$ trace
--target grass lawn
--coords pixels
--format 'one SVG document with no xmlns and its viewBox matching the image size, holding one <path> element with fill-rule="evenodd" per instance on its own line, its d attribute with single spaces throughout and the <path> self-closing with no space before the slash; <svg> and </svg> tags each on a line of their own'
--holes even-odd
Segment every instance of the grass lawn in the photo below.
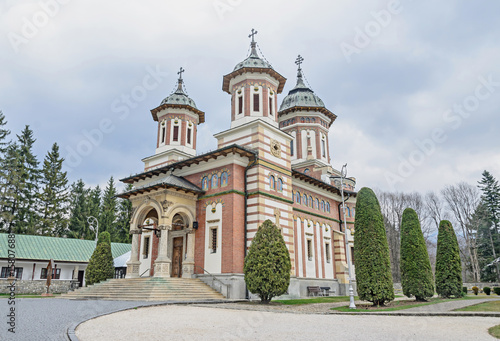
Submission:
<svg viewBox="0 0 500 341">
<path fill-rule="evenodd" d="M 488 329 L 489 334 L 496 338 L 500 339 L 500 325 L 498 325 L 493 327 L 492 327 Z"/>
<path fill-rule="evenodd" d="M 272 301 L 275 302 L 287 305 L 299 305 L 319 303 L 330 303 L 345 302 L 349 302 L 350 299 L 349 296 L 328 296 L 324 297 L 314 297 L 302 299 L 277 300 Z M 357 300 L 359 299 L 358 296 L 355 296 L 354 299 Z M 394 297 L 404 297 L 401 295 L 397 295 Z"/>
<path fill-rule="evenodd" d="M 347 306 L 332 308 L 331 310 L 346 312 L 364 312 L 387 311 L 395 311 L 407 309 L 417 307 L 435 304 L 449 301 L 453 299 L 432 298 L 427 302 L 418 302 L 413 300 L 397 301 L 393 301 L 389 303 L 383 307 L 375 307 L 370 303 L 357 305 L 357 309 L 351 309 Z"/>
<path fill-rule="evenodd" d="M 458 309 L 455 310 L 457 311 L 470 311 L 491 312 L 500 312 L 500 301 L 494 301 L 490 302 L 486 302 L 466 307 Z"/>
</svg>

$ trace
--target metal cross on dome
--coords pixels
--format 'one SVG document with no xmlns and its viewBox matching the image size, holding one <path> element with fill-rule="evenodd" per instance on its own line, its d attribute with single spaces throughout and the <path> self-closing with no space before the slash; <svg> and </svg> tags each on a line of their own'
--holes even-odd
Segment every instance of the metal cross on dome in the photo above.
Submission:
<svg viewBox="0 0 500 341">
<path fill-rule="evenodd" d="M 182 73 L 186 71 L 181 67 L 180 66 L 180 70 L 177 74 L 179 75 L 179 79 L 183 80 L 182 79 Z"/>
<path fill-rule="evenodd" d="M 295 64 L 298 65 L 298 70 L 301 70 L 301 64 L 304 60 L 304 58 L 302 56 L 298 55 L 297 60 L 296 58 Z"/>
<path fill-rule="evenodd" d="M 252 28 L 251 33 L 251 34 L 247 37 L 252 38 L 252 43 L 256 42 L 254 40 L 254 36 L 259 32 L 257 31 Z"/>
</svg>

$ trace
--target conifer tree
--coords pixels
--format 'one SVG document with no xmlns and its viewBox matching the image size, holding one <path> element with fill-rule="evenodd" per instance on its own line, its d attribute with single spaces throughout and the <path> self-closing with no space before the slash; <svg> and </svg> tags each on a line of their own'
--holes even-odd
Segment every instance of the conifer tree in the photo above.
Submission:
<svg viewBox="0 0 500 341">
<path fill-rule="evenodd" d="M 97 217 L 95 218 L 99 219 L 100 214 L 101 210 L 101 189 L 98 184 L 97 186 L 90 190 L 89 189 L 87 203 L 88 201 L 88 212 L 89 216 Z"/>
<path fill-rule="evenodd" d="M 35 140 L 33 136 L 33 132 L 27 124 L 24 129 L 18 137 L 19 159 L 20 163 L 17 168 L 20 185 L 18 188 L 21 194 L 17 213 L 19 218 L 15 227 L 15 232 L 25 234 L 35 234 L 39 219 L 38 211 L 39 209 L 38 193 L 39 189 L 40 171 L 38 167 L 39 163 L 33 153 L 33 147 Z"/>
<path fill-rule="evenodd" d="M 48 153 L 44 161 L 42 172 L 42 178 L 41 182 L 43 186 L 40 197 L 41 215 L 40 227 L 37 233 L 43 235 L 61 236 L 65 235 L 65 231 L 67 223 L 66 214 L 67 208 L 68 192 L 67 183 L 68 185 L 67 173 L 62 171 L 62 166 L 64 159 L 60 157 L 58 143 L 54 143 L 51 150 Z"/>
<path fill-rule="evenodd" d="M 108 232 L 104 231 L 105 232 L 100 233 L 97 245 L 90 259 L 87 267 L 85 276 L 86 286 L 101 282 L 114 276 L 114 269 L 113 258 L 111 248 L 110 236 Z"/>
<path fill-rule="evenodd" d="M 375 194 L 371 189 L 364 187 L 357 193 L 354 241 L 354 259 L 356 259 L 356 266 L 355 270 L 356 276 L 357 292 L 360 299 L 371 302 L 377 306 L 382 305 L 386 302 L 394 299 L 394 292 L 389 253 L 389 249 L 382 215 L 380 205 Z"/>
<path fill-rule="evenodd" d="M 6 232 L 17 232 L 16 228 L 18 221 L 18 213 L 20 204 L 22 200 L 22 191 L 24 187 L 24 183 L 22 179 L 19 175 L 22 169 L 21 164 L 21 158 L 19 149 L 17 145 L 14 143 L 8 146 L 5 153 L 5 156 L 2 162 L 2 179 L 1 196 L 0 200 L 1 210 L 0 212 L 3 226 L 2 229 Z"/>
<path fill-rule="evenodd" d="M 114 180 L 112 176 L 111 176 L 106 187 L 103 195 L 102 202 L 101 210 L 99 218 L 99 231 L 107 231 L 110 233 L 111 239 L 115 243 L 118 239 L 116 228 L 117 206 L 117 201 L 116 197 L 117 192 L 114 184 Z"/>
<path fill-rule="evenodd" d="M 260 296 L 261 303 L 268 304 L 274 297 L 282 295 L 287 291 L 290 281 L 291 262 L 289 253 L 280 231 L 270 220 L 266 220 L 259 228 L 253 240 L 248 253 L 245 259 L 244 268 L 245 281 L 249 291 Z"/>
<path fill-rule="evenodd" d="M 11 221 L 10 214 L 8 211 L 9 207 L 9 198 L 6 196 L 9 191 L 8 183 L 7 178 L 8 180 L 10 170 L 10 166 L 6 158 L 6 153 L 10 142 L 6 140 L 9 135 L 10 131 L 4 127 L 8 124 L 7 123 L 5 116 L 0 109 L 0 231 L 7 231 Z"/>
<path fill-rule="evenodd" d="M 425 298 L 434 296 L 433 276 L 428 253 L 417 213 L 412 208 L 407 208 L 403 213 L 401 225 L 401 245 L 400 250 L 401 254 L 400 261 L 401 276 L 403 293 L 408 297 L 415 296 L 417 301 L 425 301 Z"/>
<path fill-rule="evenodd" d="M 436 291 L 442 297 L 447 298 L 451 296 L 460 297 L 462 296 L 462 270 L 458 243 L 452 224 L 446 220 L 440 222 L 438 233 L 437 249 L 436 260 L 436 271 L 435 275 Z"/>
<path fill-rule="evenodd" d="M 79 179 L 77 182 L 72 184 L 70 198 L 70 218 L 68 228 L 70 237 L 74 238 L 90 240 L 94 240 L 95 236 L 94 232 L 90 230 L 87 220 L 89 215 L 88 200 L 88 189 L 86 189 L 83 180 Z"/>
<path fill-rule="evenodd" d="M 0 111 L 0 158 L 5 153 L 7 148 L 9 144 L 9 140 L 8 142 L 7 139 L 10 134 L 10 130 L 9 130 L 4 127 L 8 124 L 7 123 L 5 116 L 1 110 Z"/>
<path fill-rule="evenodd" d="M 118 206 L 119 207 L 118 212 L 117 224 L 116 224 L 118 235 L 118 242 L 125 243 L 130 243 L 131 237 L 129 233 L 130 229 L 130 222 L 132 214 L 132 204 L 130 200 L 126 199 L 120 199 Z M 125 189 L 125 191 L 129 191 L 133 189 L 132 184 L 128 184 Z"/>
</svg>

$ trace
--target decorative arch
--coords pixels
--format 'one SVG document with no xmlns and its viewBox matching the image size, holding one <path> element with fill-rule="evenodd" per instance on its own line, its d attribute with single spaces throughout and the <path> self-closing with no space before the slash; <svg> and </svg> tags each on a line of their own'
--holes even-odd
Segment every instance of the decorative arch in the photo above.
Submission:
<svg viewBox="0 0 500 341">
<path fill-rule="evenodd" d="M 137 208 L 134 212 L 133 216 L 131 218 L 131 229 L 134 229 L 139 225 L 145 220 L 147 215 L 151 210 L 152 209 L 156 210 L 157 216 L 158 214 L 158 219 L 160 219 L 162 215 L 162 208 L 160 204 L 155 200 L 154 199 L 150 199 L 146 202 L 144 202 L 139 206 Z"/>
</svg>

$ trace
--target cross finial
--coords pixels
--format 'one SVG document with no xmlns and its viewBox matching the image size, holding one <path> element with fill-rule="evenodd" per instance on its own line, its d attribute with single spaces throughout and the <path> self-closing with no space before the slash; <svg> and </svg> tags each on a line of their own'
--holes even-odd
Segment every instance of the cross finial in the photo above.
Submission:
<svg viewBox="0 0 500 341">
<path fill-rule="evenodd" d="M 259 32 L 257 31 L 252 28 L 251 33 L 251 34 L 247 37 L 252 38 L 252 43 L 256 42 L 254 40 L 254 36 Z"/>
<path fill-rule="evenodd" d="M 304 60 L 302 56 L 298 55 L 297 60 L 296 58 L 295 64 L 298 65 L 298 70 L 301 70 L 301 64 L 303 61 Z"/>
<path fill-rule="evenodd" d="M 180 70 L 177 74 L 179 75 L 179 79 L 182 80 L 182 74 L 185 70 L 181 67 L 180 66 Z"/>
</svg>

